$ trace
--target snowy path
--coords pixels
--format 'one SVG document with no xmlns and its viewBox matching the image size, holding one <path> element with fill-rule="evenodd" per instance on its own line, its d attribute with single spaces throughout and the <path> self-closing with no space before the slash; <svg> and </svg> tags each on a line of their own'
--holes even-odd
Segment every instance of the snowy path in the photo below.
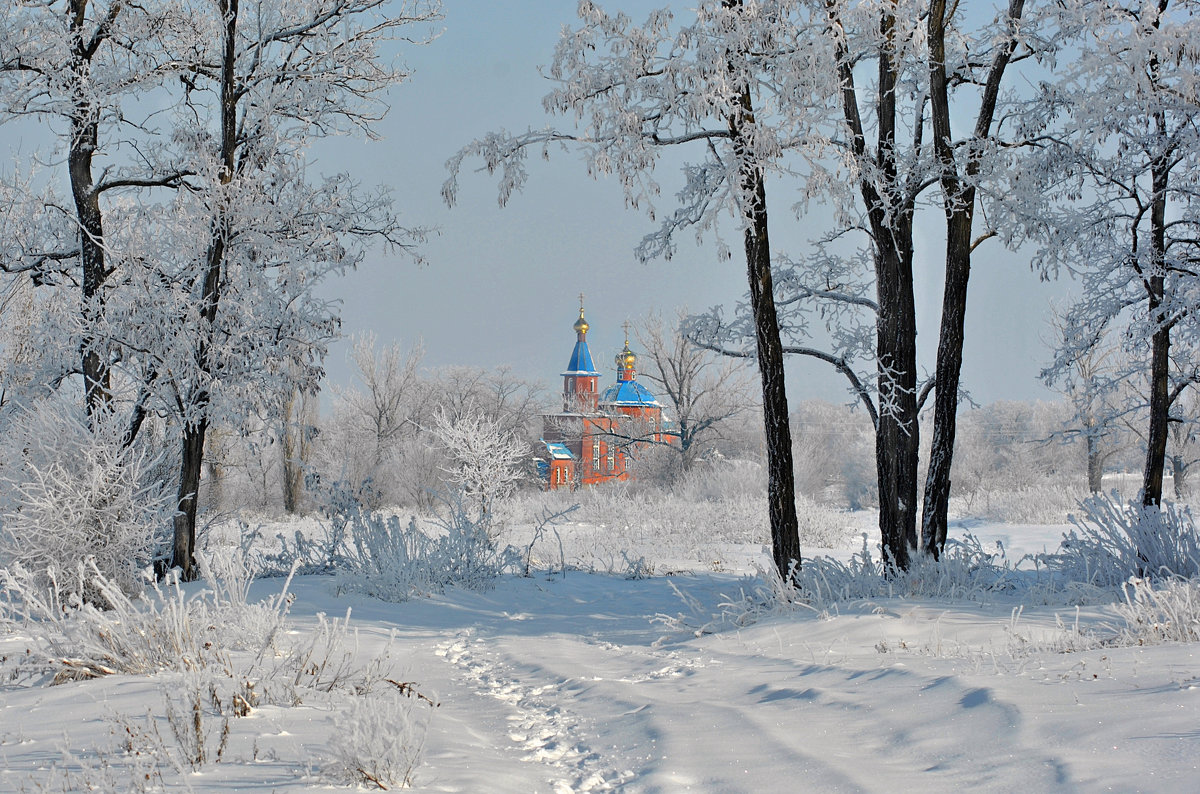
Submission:
<svg viewBox="0 0 1200 794">
<path fill-rule="evenodd" d="M 415 779 L 416 791 L 473 794 L 600 792 L 1022 792 L 1195 792 L 1200 762 L 1200 645 L 1105 649 L 1067 654 L 1029 648 L 1027 641 L 1054 634 L 1054 609 L 1027 608 L 1016 630 L 1010 621 L 1011 603 L 992 606 L 885 599 L 846 607 L 832 620 L 801 612 L 764 618 L 752 626 L 699 635 L 654 618 L 687 611 L 674 588 L 711 610 L 742 584 L 730 575 L 700 574 L 635 581 L 571 571 L 564 580 L 504 578 L 491 593 L 456 591 L 399 604 L 336 594 L 329 577 L 296 579 L 292 615 L 300 632 L 320 612 L 341 615 L 351 606 L 364 664 L 396 632 L 394 675 L 438 701 Z M 57 687 L 0 688 L 0 792 L 78 790 L 47 784 L 48 769 L 68 746 L 84 754 L 113 744 L 113 715 L 136 721 L 162 700 L 171 677 L 114 677 Z M 321 772 L 329 757 L 336 705 L 317 698 L 296 708 L 262 707 L 231 725 L 233 733 L 225 760 L 181 777 L 164 771 L 168 791 L 342 792 Z M 0 642 L 0 653 L 20 653 L 20 637 Z M 1084 623 L 1113 618 L 1111 611 L 1084 611 Z M 278 580 L 254 585 L 260 597 L 275 593 Z"/>
<path fill-rule="evenodd" d="M 420 791 L 475 791 L 484 779 L 487 791 L 595 792 L 952 791 L 1194 790 L 1193 761 L 1200 750 L 1200 692 L 1163 680 L 1156 695 L 1139 690 L 1150 681 L 1137 678 L 1137 649 L 1065 656 L 1029 662 L 986 663 L 979 649 L 1003 643 L 1004 609 L 981 627 L 976 613 L 960 627 L 932 606 L 907 607 L 907 615 L 888 609 L 824 621 L 802 615 L 771 619 L 748 629 L 694 638 L 650 622 L 655 613 L 681 610 L 666 578 L 639 582 L 570 573 L 567 584 L 511 580 L 491 594 L 454 594 L 452 603 L 416 602 L 392 608 L 403 635 L 424 648 L 413 672 L 438 690 L 442 701 L 417 781 Z M 702 576 L 677 579 L 678 587 L 713 605 L 732 580 Z M 1186 668 L 1192 653 L 1180 646 L 1152 652 L 1178 655 Z M 1141 698 L 1146 717 L 1121 715 Z"/>
</svg>

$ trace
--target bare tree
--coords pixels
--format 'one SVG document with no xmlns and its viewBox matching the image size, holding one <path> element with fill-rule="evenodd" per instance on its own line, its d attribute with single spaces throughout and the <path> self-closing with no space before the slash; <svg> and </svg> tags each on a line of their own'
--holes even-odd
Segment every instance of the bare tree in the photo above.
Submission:
<svg viewBox="0 0 1200 794">
<path fill-rule="evenodd" d="M 1054 349 L 1070 349 L 1073 355 L 1067 366 L 1042 372 L 1043 379 L 1060 390 L 1069 400 L 1073 414 L 1071 424 L 1060 436 L 1066 441 L 1082 436 L 1085 442 L 1088 486 L 1090 493 L 1103 492 L 1102 477 L 1107 460 L 1119 452 L 1123 426 L 1120 420 L 1126 410 L 1120 406 L 1125 372 L 1118 346 L 1112 344 L 1103 328 L 1091 330 L 1089 343 L 1068 339 L 1067 335 L 1081 329 L 1070 329 L 1061 311 L 1054 309 L 1049 322 L 1054 336 L 1051 342 Z"/>
<path fill-rule="evenodd" d="M 727 422 L 755 407 L 748 369 L 742 362 L 717 354 L 689 340 L 679 329 L 686 318 L 686 311 L 680 313 L 675 327 L 668 328 L 659 314 L 651 314 L 634 330 L 641 347 L 639 374 L 657 386 L 651 390 L 668 401 L 666 407 L 672 423 L 665 434 L 658 428 L 646 428 L 646 432 L 632 436 L 638 440 L 652 442 L 663 435 L 668 437 L 660 444 L 678 452 L 678 469 L 685 473 L 721 438 Z"/>
</svg>

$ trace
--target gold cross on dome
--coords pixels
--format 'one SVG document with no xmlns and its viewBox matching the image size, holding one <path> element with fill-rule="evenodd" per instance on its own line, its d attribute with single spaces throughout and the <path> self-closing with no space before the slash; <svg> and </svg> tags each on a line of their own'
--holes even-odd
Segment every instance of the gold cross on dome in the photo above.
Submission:
<svg viewBox="0 0 1200 794">
<path fill-rule="evenodd" d="M 629 340 L 629 334 L 630 322 L 627 320 L 622 326 L 625 332 L 625 344 L 628 348 Z"/>
</svg>

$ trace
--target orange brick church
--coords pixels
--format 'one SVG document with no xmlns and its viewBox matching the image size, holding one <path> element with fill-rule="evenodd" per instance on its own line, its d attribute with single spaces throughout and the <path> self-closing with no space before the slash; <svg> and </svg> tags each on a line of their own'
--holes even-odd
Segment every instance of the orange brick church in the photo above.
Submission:
<svg viewBox="0 0 1200 794">
<path fill-rule="evenodd" d="M 587 341 L 588 329 L 581 300 L 578 320 L 574 324 L 576 342 L 566 370 L 562 374 L 564 381 L 562 412 L 544 415 L 542 442 L 545 457 L 538 460 L 538 469 L 548 490 L 629 479 L 628 458 L 639 449 L 653 443 L 670 443 L 674 441 L 669 420 L 663 416 L 663 405 L 635 377 L 637 357 L 629 348 L 627 326 L 624 349 L 616 357 L 616 382 L 600 394 L 598 385 L 601 373 L 595 369 Z"/>
</svg>

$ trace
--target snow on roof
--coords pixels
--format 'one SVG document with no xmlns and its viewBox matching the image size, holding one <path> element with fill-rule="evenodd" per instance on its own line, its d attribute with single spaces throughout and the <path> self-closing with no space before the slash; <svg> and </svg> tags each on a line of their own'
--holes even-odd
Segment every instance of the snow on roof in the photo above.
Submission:
<svg viewBox="0 0 1200 794">
<path fill-rule="evenodd" d="M 646 406 L 661 407 L 661 405 L 649 390 L 635 380 L 619 381 L 604 392 L 600 400 L 600 404 L 608 404 L 620 406 Z"/>
<path fill-rule="evenodd" d="M 549 455 L 556 460 L 573 460 L 575 456 L 565 444 L 548 442 L 542 441 L 546 447 Z"/>
</svg>

